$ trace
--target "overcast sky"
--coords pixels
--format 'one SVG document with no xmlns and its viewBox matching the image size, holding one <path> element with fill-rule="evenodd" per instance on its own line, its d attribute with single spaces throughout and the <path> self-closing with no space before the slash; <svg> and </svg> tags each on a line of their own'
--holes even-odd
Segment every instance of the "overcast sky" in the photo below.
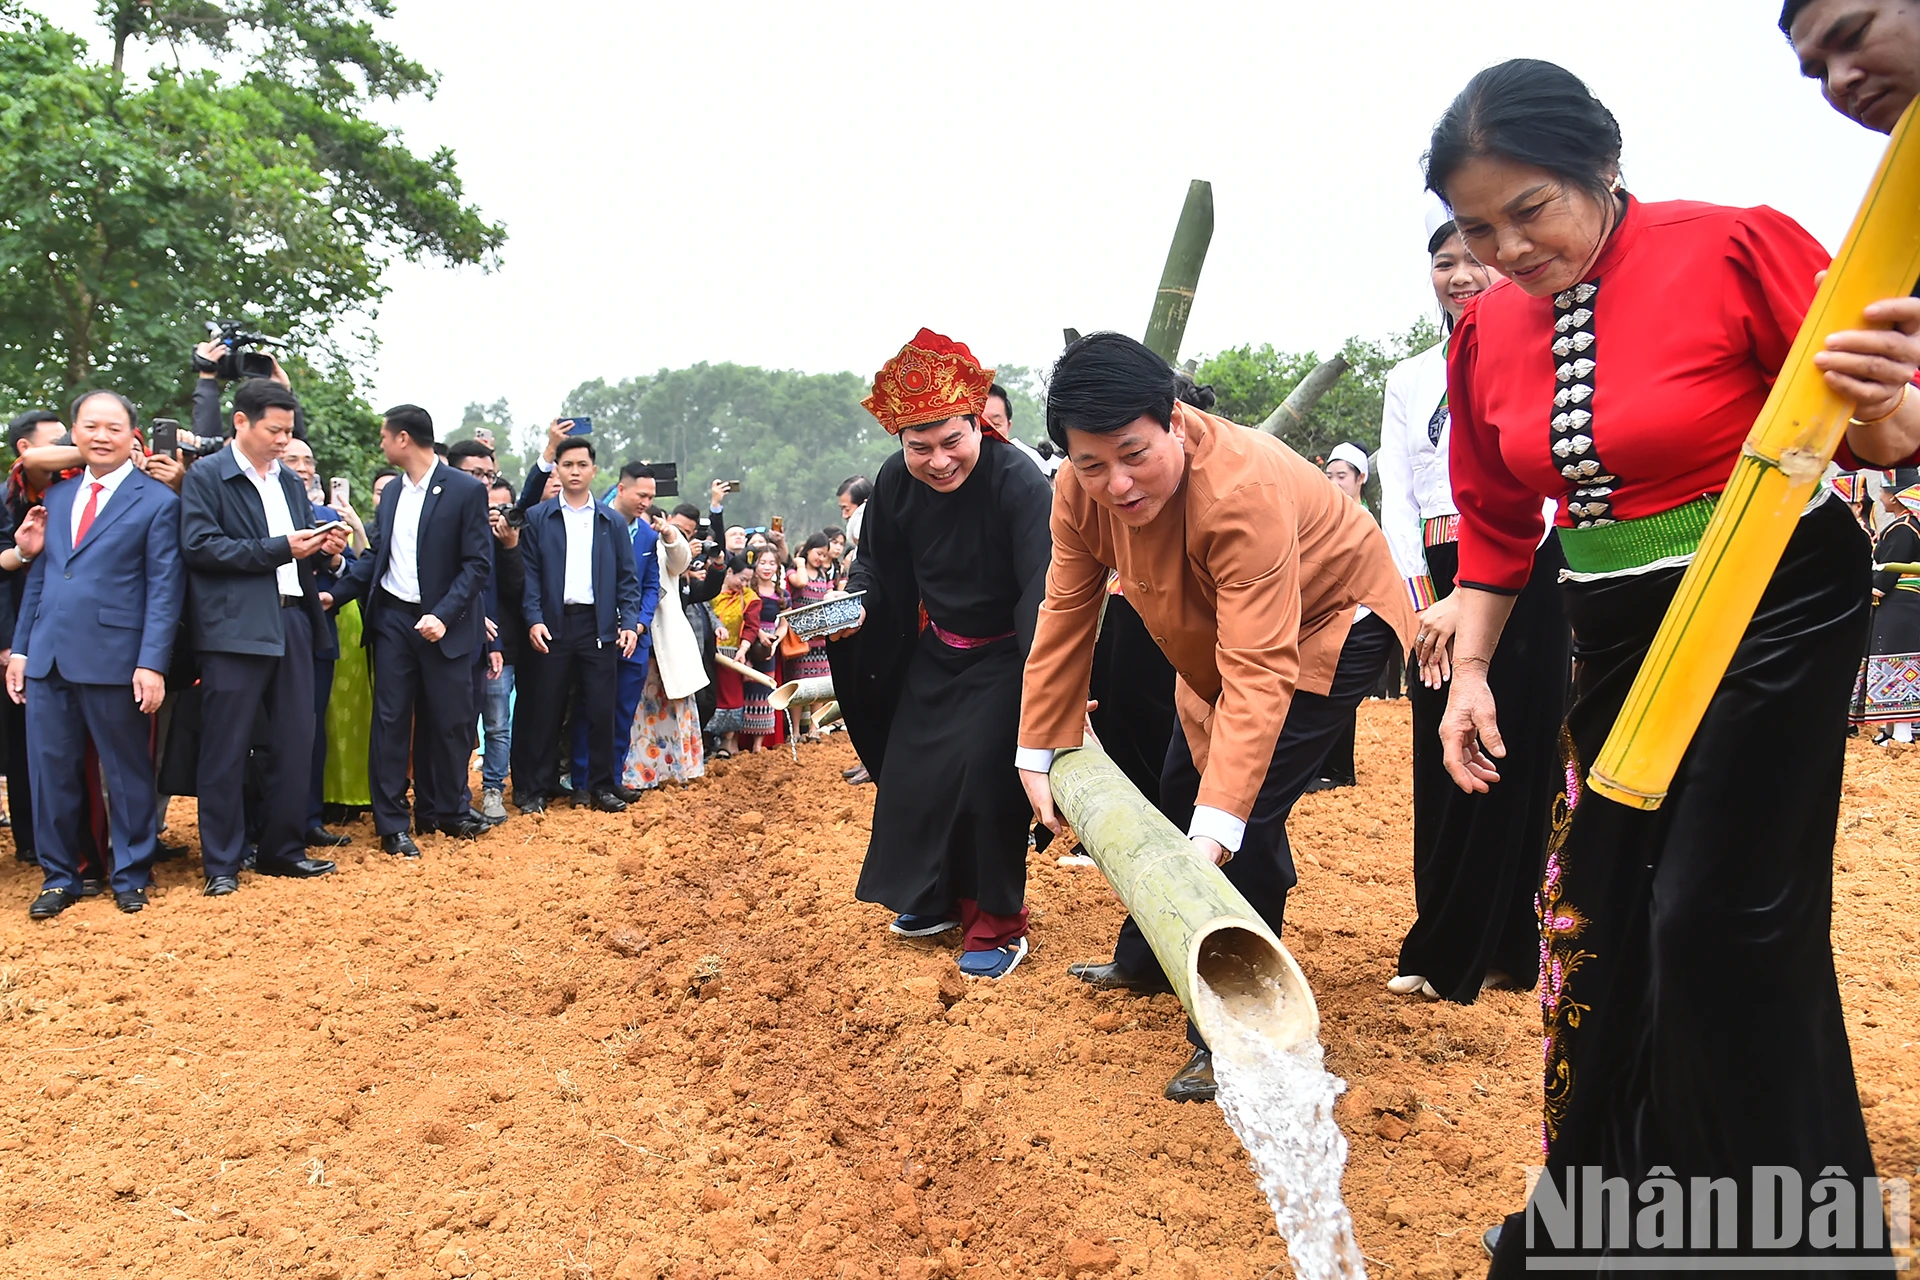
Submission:
<svg viewBox="0 0 1920 1280">
<path fill-rule="evenodd" d="M 1572 4 L 1389 0 L 1137 3 L 663 3 L 658 0 L 400 0 L 387 35 L 442 76 L 437 97 L 384 110 L 417 152 L 452 147 L 470 199 L 509 231 L 499 272 L 400 263 L 390 273 L 371 399 L 415 401 L 454 421 L 468 402 L 508 397 L 521 424 L 551 416 L 571 386 L 703 361 L 871 373 L 923 324 L 966 342 L 985 361 L 1046 367 L 1058 353 L 1062 326 L 1141 333 L 1189 179 L 1212 181 L 1217 224 L 1182 355 L 1250 342 L 1332 351 L 1346 336 L 1402 329 L 1433 303 L 1424 268 L 1420 159 L 1432 122 L 1475 70 L 1513 55 L 1549 58 L 1581 74 L 1622 121 L 1628 186 L 1641 197 L 1775 205 L 1833 248 L 1848 225 L 1883 144 L 1827 108 L 1774 29 L 1774 0 L 1625 0 Z M 91 20 L 87 0 L 50 0 L 39 7 L 70 26 Z"/>
</svg>

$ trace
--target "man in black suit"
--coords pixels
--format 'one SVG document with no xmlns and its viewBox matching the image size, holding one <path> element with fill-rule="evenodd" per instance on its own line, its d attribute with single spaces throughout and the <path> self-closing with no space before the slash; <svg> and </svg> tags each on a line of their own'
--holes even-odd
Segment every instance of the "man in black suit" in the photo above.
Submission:
<svg viewBox="0 0 1920 1280">
<path fill-rule="evenodd" d="M 476 656 L 486 648 L 484 602 L 492 556 L 485 483 L 439 461 L 430 415 L 418 406 L 402 405 L 387 411 L 381 429 L 381 451 L 402 473 L 381 493 L 368 552 L 358 557 L 340 583 L 341 598 L 360 599 L 374 676 L 374 701 L 369 750 L 370 788 L 376 828 L 387 853 L 417 858 L 421 852 L 408 833 L 408 759 L 417 717 L 422 730 L 414 757 L 414 827 L 472 840 L 488 827 L 468 816 L 461 800 L 472 728 L 477 715 L 470 676 Z"/>
<path fill-rule="evenodd" d="M 244 774 L 263 711 L 266 742 L 260 751 L 261 823 L 256 870 L 263 874 L 306 877 L 331 873 L 334 863 L 306 857 L 304 840 L 314 731 L 314 641 L 324 625 L 314 578 L 315 556 L 337 561 L 347 544 L 345 529 L 314 529 L 305 485 L 278 461 L 292 435 L 298 401 L 291 391 L 268 378 L 243 382 L 234 395 L 234 439 L 230 446 L 188 468 L 181 496 L 181 551 L 189 572 L 189 621 L 200 668 L 202 726 L 197 774 L 199 828 L 208 897 L 234 893 L 245 854 Z"/>
<path fill-rule="evenodd" d="M 569 705 L 576 706 L 587 725 L 587 777 L 574 779 L 574 803 L 613 813 L 628 807 L 613 789 L 613 725 L 617 686 L 616 654 L 630 656 L 638 644 L 642 602 L 639 576 L 624 519 L 591 495 L 596 469 L 595 451 L 589 436 L 573 436 L 557 443 L 554 462 L 562 492 L 530 510 L 520 541 L 526 577 L 524 609 L 532 652 L 523 659 L 521 729 L 513 740 L 515 800 L 524 813 L 541 811 L 558 789 L 558 758 L 562 725 Z"/>
</svg>

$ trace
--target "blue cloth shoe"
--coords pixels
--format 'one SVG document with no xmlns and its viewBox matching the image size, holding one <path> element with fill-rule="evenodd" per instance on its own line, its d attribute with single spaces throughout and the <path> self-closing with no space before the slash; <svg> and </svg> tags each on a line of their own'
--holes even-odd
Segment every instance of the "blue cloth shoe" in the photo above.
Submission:
<svg viewBox="0 0 1920 1280">
<path fill-rule="evenodd" d="M 963 952 L 958 961 L 959 968 L 966 976 L 996 980 L 1005 977 L 1013 971 L 1028 952 L 1028 939 L 1022 937 L 1007 945 L 993 950 Z"/>
<path fill-rule="evenodd" d="M 901 937 L 919 938 L 934 936 L 960 927 L 957 921 L 938 915 L 923 915 L 901 914 L 889 926 L 890 932 Z"/>
</svg>

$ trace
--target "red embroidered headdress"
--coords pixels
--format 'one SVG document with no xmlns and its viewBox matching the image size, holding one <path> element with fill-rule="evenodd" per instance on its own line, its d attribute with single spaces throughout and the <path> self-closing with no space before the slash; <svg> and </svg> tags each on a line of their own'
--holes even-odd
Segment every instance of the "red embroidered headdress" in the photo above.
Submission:
<svg viewBox="0 0 1920 1280">
<path fill-rule="evenodd" d="M 965 345 L 923 328 L 876 374 L 873 390 L 862 404 L 890 434 L 967 414 L 978 416 L 983 411 L 996 371 L 983 368 Z M 1001 438 L 982 421 L 982 431 Z"/>
</svg>

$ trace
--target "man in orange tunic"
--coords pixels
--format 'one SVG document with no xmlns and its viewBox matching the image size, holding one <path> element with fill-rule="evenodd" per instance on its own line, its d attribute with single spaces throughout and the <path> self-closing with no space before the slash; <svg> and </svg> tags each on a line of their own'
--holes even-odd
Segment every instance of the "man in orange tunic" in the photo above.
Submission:
<svg viewBox="0 0 1920 1280">
<path fill-rule="evenodd" d="M 1176 670 L 1179 721 L 1168 747 L 1158 808 L 1189 835 L 1196 855 L 1217 863 L 1278 935 L 1288 892 L 1296 880 L 1285 827 L 1290 808 L 1315 776 L 1348 711 L 1374 686 L 1395 645 L 1404 653 L 1415 629 L 1409 601 L 1377 524 L 1310 464 L 1277 439 L 1176 402 L 1175 370 L 1146 347 L 1119 334 L 1101 332 L 1074 342 L 1057 363 L 1048 390 L 1048 434 L 1068 455 L 1055 484 L 1047 591 L 1025 673 L 1017 765 L 1037 817 L 1057 830 L 1047 772 L 1054 751 L 1082 745 L 1084 701 L 1108 570 L 1117 570 L 1130 602 Z M 1165 975 L 1131 919 L 1123 926 L 1112 963 L 1072 967 L 1093 985 L 1165 991 Z M 1212 1057 L 1191 1025 L 1195 1055 L 1166 1088 L 1173 1101 L 1213 1097 Z"/>
</svg>

